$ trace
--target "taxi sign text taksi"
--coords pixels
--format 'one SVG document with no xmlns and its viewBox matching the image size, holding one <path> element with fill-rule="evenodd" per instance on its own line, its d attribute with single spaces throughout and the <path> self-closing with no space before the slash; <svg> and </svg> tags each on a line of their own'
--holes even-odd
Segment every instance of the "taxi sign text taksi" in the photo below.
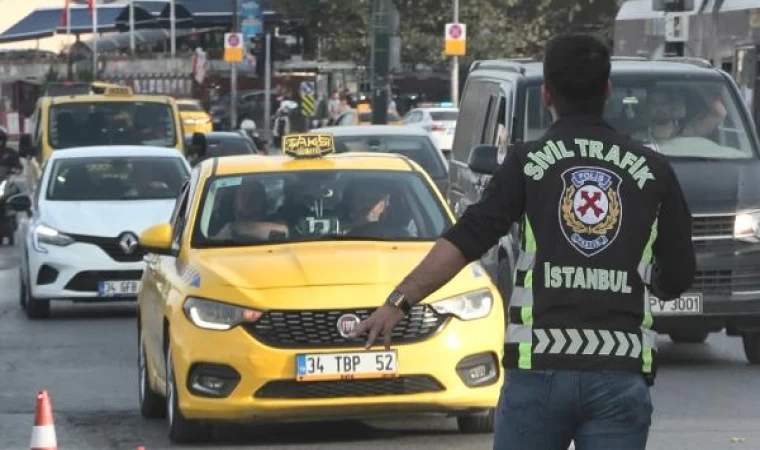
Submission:
<svg viewBox="0 0 760 450">
<path fill-rule="evenodd" d="M 298 134 L 294 135 L 285 136 L 282 142 L 282 150 L 285 154 L 296 157 L 316 157 L 325 155 L 334 152 L 334 145 L 333 136 L 329 134 Z"/>
</svg>

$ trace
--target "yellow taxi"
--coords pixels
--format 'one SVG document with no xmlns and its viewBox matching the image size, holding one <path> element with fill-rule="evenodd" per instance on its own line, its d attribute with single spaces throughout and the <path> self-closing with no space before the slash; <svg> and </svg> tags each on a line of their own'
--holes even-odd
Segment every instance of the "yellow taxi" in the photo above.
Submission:
<svg viewBox="0 0 760 450">
<path fill-rule="evenodd" d="M 501 297 L 479 263 L 472 264 L 414 309 L 393 331 L 391 351 L 381 346 L 364 350 L 365 340 L 349 337 L 357 325 L 374 311 L 409 271 L 416 266 L 455 219 L 435 184 L 420 166 L 404 156 L 372 153 L 334 154 L 333 136 L 326 134 L 288 135 L 283 141 L 283 156 L 235 156 L 205 160 L 195 168 L 179 197 L 170 223 L 158 224 L 142 232 L 138 242 L 149 252 L 138 298 L 139 392 L 142 415 L 149 418 L 167 415 L 170 440 L 177 442 L 207 440 L 217 422 L 268 422 L 370 417 L 414 413 L 439 413 L 456 417 L 461 432 L 491 432 L 503 374 L 500 368 L 504 338 L 504 312 Z"/>
<path fill-rule="evenodd" d="M 40 169 L 54 151 L 68 148 L 103 145 L 146 145 L 173 148 L 184 152 L 184 136 L 178 107 L 175 100 L 169 96 L 135 95 L 130 87 L 101 83 L 92 83 L 96 88 L 102 90 L 102 94 L 86 94 L 59 96 L 46 96 L 39 99 L 31 121 L 31 133 L 23 135 L 18 145 L 21 157 L 30 157 L 32 162 L 30 176 L 36 179 L 39 175 Z"/>
<path fill-rule="evenodd" d="M 358 114 L 357 121 L 354 125 L 367 125 L 372 124 L 372 109 L 370 104 L 364 103 L 358 104 L 356 109 Z M 403 119 L 395 112 L 389 110 L 387 114 L 387 123 L 390 125 L 403 125 Z"/>
<path fill-rule="evenodd" d="M 192 99 L 177 99 L 177 103 L 184 128 L 185 134 L 203 133 L 204 134 L 213 132 L 213 121 L 211 116 L 204 110 L 199 101 Z"/>
</svg>

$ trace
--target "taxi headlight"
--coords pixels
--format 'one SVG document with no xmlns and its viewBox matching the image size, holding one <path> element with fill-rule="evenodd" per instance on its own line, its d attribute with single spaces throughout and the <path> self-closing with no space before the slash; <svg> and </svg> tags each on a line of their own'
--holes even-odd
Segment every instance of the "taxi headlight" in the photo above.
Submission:
<svg viewBox="0 0 760 450">
<path fill-rule="evenodd" d="M 39 247 L 39 243 L 62 247 L 68 246 L 74 243 L 74 239 L 67 235 L 62 233 L 55 229 L 44 224 L 38 224 L 34 229 L 33 240 L 35 249 L 39 251 L 45 251 Z"/>
<path fill-rule="evenodd" d="M 222 331 L 231 329 L 243 323 L 254 323 L 261 317 L 262 312 L 225 303 L 192 297 L 189 297 L 185 302 L 183 308 L 185 313 L 189 320 L 199 327 L 205 329 Z"/>
<path fill-rule="evenodd" d="M 447 315 L 452 315 L 462 320 L 474 320 L 486 317 L 491 311 L 493 304 L 493 297 L 490 290 L 486 289 L 469 293 L 456 297 L 432 303 L 430 305 L 437 313 Z"/>
<path fill-rule="evenodd" d="M 734 239 L 752 242 L 760 242 L 760 211 L 754 211 L 752 212 L 738 214 L 735 219 L 734 232 Z"/>
</svg>

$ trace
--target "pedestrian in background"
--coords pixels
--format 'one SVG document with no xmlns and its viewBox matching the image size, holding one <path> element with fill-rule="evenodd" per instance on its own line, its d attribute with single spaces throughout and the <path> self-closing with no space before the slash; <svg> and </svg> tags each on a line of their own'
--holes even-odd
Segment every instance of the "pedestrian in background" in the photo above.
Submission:
<svg viewBox="0 0 760 450">
<path fill-rule="evenodd" d="M 513 292 L 509 302 L 504 361 L 506 375 L 495 417 L 494 450 L 566 450 L 573 440 L 577 450 L 640 450 L 646 447 L 653 408 L 649 391 L 656 373 L 656 347 L 647 291 L 664 300 L 677 299 L 693 282 L 695 263 L 690 214 L 677 179 L 666 158 L 618 133 L 603 120 L 603 109 L 610 94 L 610 50 L 594 37 L 574 34 L 557 37 L 546 46 L 542 98 L 555 122 L 541 139 L 511 148 L 486 188 L 481 201 L 469 207 L 458 222 L 439 239 L 425 259 L 391 292 L 386 302 L 356 328 L 355 337 L 368 333 L 367 347 L 371 347 L 381 333 L 388 348 L 392 331 L 412 306 L 438 290 L 469 263 L 477 260 L 519 221 L 523 230 Z"/>
</svg>

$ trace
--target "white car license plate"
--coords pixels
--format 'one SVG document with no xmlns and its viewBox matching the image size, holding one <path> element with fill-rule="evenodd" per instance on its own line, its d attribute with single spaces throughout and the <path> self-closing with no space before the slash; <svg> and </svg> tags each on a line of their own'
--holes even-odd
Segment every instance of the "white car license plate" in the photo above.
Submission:
<svg viewBox="0 0 760 450">
<path fill-rule="evenodd" d="M 649 297 L 650 308 L 653 315 L 690 315 L 701 314 L 703 310 L 702 294 L 683 294 L 680 298 L 669 301 L 663 301 L 651 295 Z"/>
<path fill-rule="evenodd" d="M 298 354 L 296 358 L 297 381 L 313 381 L 381 378 L 394 377 L 398 374 L 397 357 L 397 351 L 390 351 L 311 354 Z"/>
<path fill-rule="evenodd" d="M 104 297 L 132 296 L 137 295 L 140 289 L 140 281 L 134 281 L 130 280 L 128 281 L 108 281 L 100 282 L 99 287 L 99 294 Z"/>
</svg>

